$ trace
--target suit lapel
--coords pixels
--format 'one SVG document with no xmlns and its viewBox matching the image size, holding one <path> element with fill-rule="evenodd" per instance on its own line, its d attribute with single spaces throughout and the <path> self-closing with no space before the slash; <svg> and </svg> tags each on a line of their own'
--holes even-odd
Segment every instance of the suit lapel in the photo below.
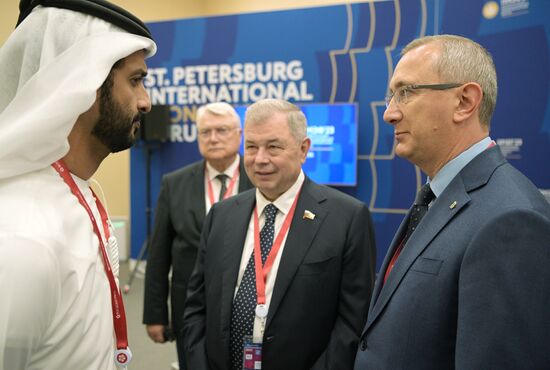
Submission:
<svg viewBox="0 0 550 370">
<path fill-rule="evenodd" d="M 411 211 L 410 208 L 406 215 L 402 221 L 392 241 L 379 271 L 378 277 L 376 280 L 371 301 L 369 311 L 375 305 L 383 285 L 385 273 L 392 258 L 396 250 L 404 236 Z"/>
<path fill-rule="evenodd" d="M 499 148 L 495 146 L 486 150 L 473 159 L 451 182 L 430 208 L 426 215 L 410 238 L 398 259 L 386 283 L 382 286 L 384 268 L 378 276 L 377 285 L 379 293 L 375 302 L 371 306 L 365 331 L 369 329 L 387 304 L 411 266 L 437 234 L 467 205 L 470 200 L 468 193 L 487 184 L 492 174 L 496 168 L 506 163 Z M 391 244 L 394 251 L 396 246 L 400 242 L 405 226 L 403 222 L 396 237 Z M 394 253 L 387 254 L 383 265 L 387 267 L 388 261 Z"/>
<path fill-rule="evenodd" d="M 266 326 L 268 327 L 279 306 L 284 296 L 286 291 L 291 283 L 298 268 L 301 264 L 327 214 L 326 209 L 321 204 L 326 198 L 322 193 L 320 187 L 306 178 L 300 193 L 296 209 L 287 238 L 279 266 L 269 310 Z M 316 215 L 313 220 L 304 218 L 303 216 L 306 209 Z"/>
<path fill-rule="evenodd" d="M 221 313 L 221 327 L 222 333 L 227 334 L 227 341 L 229 337 L 232 304 L 244 245 L 251 215 L 255 202 L 255 191 L 250 191 L 243 197 L 236 200 L 235 205 L 235 209 L 230 213 L 235 216 L 225 220 L 224 241 L 223 255 L 220 261 L 223 261 L 222 282 Z"/>
<path fill-rule="evenodd" d="M 406 245 L 403 249 L 385 284 L 382 286 L 385 270 L 381 270 L 377 283 L 379 287 L 379 297 L 371 308 L 365 330 L 366 331 L 375 320 L 386 305 L 404 277 L 418 257 L 425 249 L 432 240 L 459 211 L 463 207 L 468 203 L 470 199 L 460 178 L 456 178 L 432 205 L 426 215 L 408 241 Z M 400 227 L 401 234 L 404 232 L 405 222 Z M 402 240 L 395 238 L 393 244 L 397 244 Z M 391 259 L 392 254 L 388 253 L 386 260 Z M 454 202 L 455 204 L 451 209 L 451 206 Z"/>
</svg>

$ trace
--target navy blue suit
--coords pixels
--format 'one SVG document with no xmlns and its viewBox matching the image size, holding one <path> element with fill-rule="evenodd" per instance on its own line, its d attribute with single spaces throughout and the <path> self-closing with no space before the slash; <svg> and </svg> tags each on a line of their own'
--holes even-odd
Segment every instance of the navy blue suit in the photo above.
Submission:
<svg viewBox="0 0 550 370">
<path fill-rule="evenodd" d="M 401 240 L 406 227 L 405 222 L 400 227 L 391 245 L 376 282 L 367 322 L 363 332 L 355 366 L 356 370 L 378 370 L 511 369 L 550 369 L 550 206 L 536 187 L 504 159 L 498 147 L 493 147 L 476 156 L 452 181 L 434 202 L 403 250 L 385 284 L 383 278 L 390 259 Z"/>
</svg>

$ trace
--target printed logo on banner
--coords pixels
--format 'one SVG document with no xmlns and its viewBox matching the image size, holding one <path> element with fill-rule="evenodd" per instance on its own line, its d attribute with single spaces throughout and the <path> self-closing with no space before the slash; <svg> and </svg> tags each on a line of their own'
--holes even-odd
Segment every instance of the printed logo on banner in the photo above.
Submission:
<svg viewBox="0 0 550 370">
<path fill-rule="evenodd" d="M 210 102 L 223 101 L 233 104 L 247 104 L 268 98 L 275 98 L 287 100 L 307 102 L 315 99 L 314 95 L 308 91 L 308 84 L 304 77 L 304 69 L 300 60 L 274 61 L 251 63 L 217 64 L 205 65 L 174 66 L 170 70 L 164 67 L 156 68 L 150 68 L 145 80 L 145 85 L 153 105 L 174 105 L 170 141 L 175 142 L 195 142 L 197 136 L 195 123 L 196 109 L 200 106 Z"/>
<path fill-rule="evenodd" d="M 520 151 L 523 144 L 523 138 L 500 138 L 496 140 L 497 144 L 499 145 L 504 156 L 508 159 L 521 159 L 521 155 Z"/>
<path fill-rule="evenodd" d="M 529 0 L 501 0 L 501 16 L 505 18 L 508 17 L 523 15 L 528 14 L 529 10 Z"/>
<path fill-rule="evenodd" d="M 226 101 L 237 108 L 266 97 L 286 99 L 304 107 L 320 104 L 357 104 L 357 129 L 342 130 L 334 121 L 338 117 L 327 111 L 321 115 L 323 120 L 311 119 L 308 135 L 317 142 L 311 149 L 307 163 L 312 164 L 318 159 L 329 160 L 325 173 L 338 174 L 357 173 L 355 185 L 341 189 L 367 203 L 373 214 L 380 251 L 378 265 L 382 262 L 384 247 L 391 243 L 390 239 L 424 179 L 420 170 L 406 161 L 396 157 L 393 127 L 383 122 L 385 106 L 383 99 L 403 46 L 415 37 L 446 32 L 462 34 L 482 43 L 493 54 L 498 67 L 500 91 L 491 136 L 496 139 L 508 158 L 518 159 L 513 163 L 541 188 L 549 189 L 548 171 L 542 171 L 535 165 L 541 157 L 547 157 L 550 128 L 549 109 L 543 97 L 548 97 L 549 42 L 544 31 L 548 26 L 549 1 L 507 0 L 475 0 L 471 2 L 428 0 L 424 1 L 369 1 L 322 7 L 154 22 L 149 25 L 159 45 L 159 52 L 148 61 L 150 69 L 145 83 L 154 105 L 171 105 L 171 137 L 152 158 L 152 200 L 157 198 L 161 175 L 199 159 L 197 145 L 196 112 L 199 106 L 214 101 Z M 144 148 L 133 148 L 131 158 L 132 194 L 132 244 L 139 247 L 145 238 L 145 205 L 142 199 L 146 159 Z M 356 149 L 350 150 L 350 135 L 358 138 Z M 140 252 L 133 247 L 132 257 Z M 349 158 L 349 167 L 342 165 Z M 335 183 L 332 176 L 326 182 Z"/>
</svg>

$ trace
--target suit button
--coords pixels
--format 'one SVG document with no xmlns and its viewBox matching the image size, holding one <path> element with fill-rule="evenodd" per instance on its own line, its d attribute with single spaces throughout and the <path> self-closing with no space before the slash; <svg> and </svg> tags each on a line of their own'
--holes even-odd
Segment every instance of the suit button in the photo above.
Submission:
<svg viewBox="0 0 550 370">
<path fill-rule="evenodd" d="M 365 351 L 367 348 L 367 343 L 365 339 L 363 339 L 362 341 L 361 339 L 360 349 L 361 351 Z"/>
</svg>

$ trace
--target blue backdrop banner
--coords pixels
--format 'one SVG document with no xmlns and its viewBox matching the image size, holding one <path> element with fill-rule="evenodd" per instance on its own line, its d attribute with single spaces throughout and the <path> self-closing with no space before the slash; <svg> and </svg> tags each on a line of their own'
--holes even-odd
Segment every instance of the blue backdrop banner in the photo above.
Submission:
<svg viewBox="0 0 550 370">
<path fill-rule="evenodd" d="M 354 174 L 356 165 L 356 185 L 338 188 L 369 205 L 375 222 L 379 267 L 394 234 L 417 190 L 425 180 L 418 168 L 395 156 L 393 128 L 383 122 L 384 96 L 402 47 L 414 38 L 425 35 L 449 33 L 466 36 L 485 46 L 494 56 L 499 80 L 498 102 L 492 123 L 491 136 L 502 148 L 510 162 L 525 174 L 542 190 L 550 189 L 550 59 L 549 54 L 550 0 L 455 1 L 445 0 L 390 1 L 373 1 L 315 8 L 176 20 L 148 24 L 158 44 L 158 53 L 148 61 L 149 73 L 145 82 L 153 105 L 171 105 L 170 138 L 164 143 L 153 146 L 150 164 L 150 196 L 152 209 L 157 199 L 161 175 L 199 159 L 195 114 L 198 106 L 215 101 L 224 101 L 237 106 L 247 105 L 263 98 L 283 98 L 299 104 L 326 103 L 351 103 L 357 106 L 357 155 L 348 167 L 333 166 L 336 170 Z M 131 150 L 131 257 L 136 258 L 146 236 L 147 176 L 146 143 L 142 142 Z"/>
</svg>

